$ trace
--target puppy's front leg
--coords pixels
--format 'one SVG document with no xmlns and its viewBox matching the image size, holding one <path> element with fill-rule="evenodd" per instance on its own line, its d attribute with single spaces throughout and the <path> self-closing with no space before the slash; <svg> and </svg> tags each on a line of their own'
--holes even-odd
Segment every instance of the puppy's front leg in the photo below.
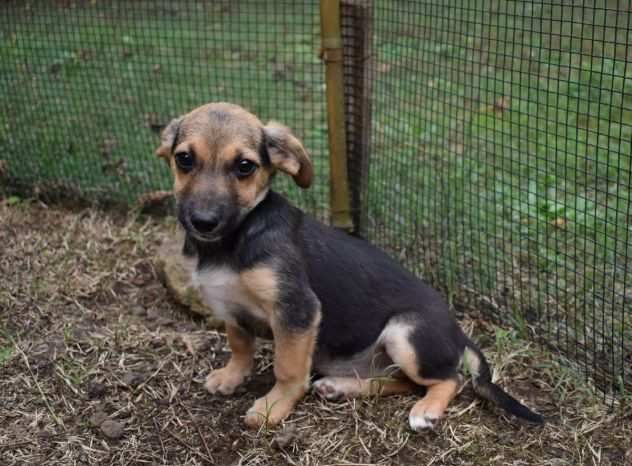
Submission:
<svg viewBox="0 0 632 466">
<path fill-rule="evenodd" d="M 227 322 L 225 326 L 228 344 L 231 350 L 231 356 L 226 366 L 220 369 L 214 370 L 208 375 L 205 386 L 210 393 L 215 393 L 219 392 L 226 395 L 231 395 L 234 391 L 252 371 L 255 348 L 255 337 L 236 326 Z"/>
<path fill-rule="evenodd" d="M 264 424 L 271 426 L 277 424 L 286 418 L 292 411 L 295 405 L 304 395 L 308 387 L 311 367 L 312 356 L 315 344 L 320 316 L 317 310 L 312 321 L 308 327 L 304 329 L 289 328 L 280 321 L 272 322 L 275 349 L 274 360 L 274 372 L 276 379 L 276 383 L 269 393 L 263 397 L 256 400 L 254 404 L 247 412 L 245 422 L 249 427 L 256 428 Z"/>
</svg>

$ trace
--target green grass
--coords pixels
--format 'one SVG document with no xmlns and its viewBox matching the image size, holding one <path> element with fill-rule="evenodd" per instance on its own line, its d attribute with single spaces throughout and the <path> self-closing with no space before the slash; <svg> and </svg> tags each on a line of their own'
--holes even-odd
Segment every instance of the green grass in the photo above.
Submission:
<svg viewBox="0 0 632 466">
<path fill-rule="evenodd" d="M 129 202 L 148 190 L 165 189 L 170 185 L 169 172 L 153 155 L 158 139 L 151 127 L 157 127 L 207 101 L 232 101 L 246 106 L 265 120 L 277 118 L 295 129 L 313 155 L 320 177 L 327 180 L 324 146 L 325 135 L 323 79 L 316 46 L 319 28 L 313 20 L 317 5 L 286 6 L 282 12 L 265 6 L 262 2 L 172 2 L 124 1 L 61 3 L 39 1 L 11 3 L 0 10 L 0 70 L 1 82 L 0 147 L 8 164 L 8 177 L 17 181 L 55 187 L 59 181 L 67 184 L 64 188 L 90 196 Z M 325 182 L 312 192 L 300 194 L 287 182 L 280 186 L 312 210 L 322 210 L 328 200 Z"/>
<path fill-rule="evenodd" d="M 630 13 L 616 10 L 615 2 L 596 2 L 594 8 L 576 8 L 517 2 L 456 2 L 441 5 L 380 2 L 375 41 L 373 148 L 368 197 L 370 239 L 385 244 L 415 271 L 444 286 L 449 296 L 468 290 L 491 306 L 495 315 L 511 322 L 513 308 L 519 308 L 527 320 L 538 328 L 538 336 L 579 358 L 606 389 L 611 374 L 623 374 L 624 360 L 632 355 L 632 323 L 629 288 L 632 253 L 630 247 L 632 216 L 632 69 L 628 44 Z"/>
<path fill-rule="evenodd" d="M 13 351 L 12 352 L 12 347 L 8 346 L 0 346 L 0 365 L 2 365 L 11 358 Z"/>
<path fill-rule="evenodd" d="M 365 206 L 368 220 L 367 237 L 403 260 L 409 268 L 443 287 L 452 304 L 475 296 L 503 319 L 537 328 L 537 336 L 559 347 L 584 364 L 601 383 L 623 373 L 624 359 L 632 356 L 631 270 L 632 70 L 627 26 L 632 18 L 614 1 L 599 0 L 591 7 L 555 6 L 532 2 L 487 1 L 413 2 L 383 0 L 375 2 L 373 34 L 371 160 Z M 326 218 L 328 186 L 323 66 L 319 58 L 318 2 L 288 2 L 275 9 L 266 2 L 152 2 L 78 2 L 69 7 L 60 2 L 10 2 L 0 10 L 0 148 L 11 180 L 57 189 L 62 189 L 129 202 L 144 192 L 169 187 L 168 171 L 152 154 L 158 138 L 151 128 L 204 102 L 221 99 L 245 105 L 265 120 L 275 118 L 293 127 L 314 157 L 318 175 L 314 188 L 301 193 L 284 179 L 277 186 L 309 211 Z"/>
</svg>

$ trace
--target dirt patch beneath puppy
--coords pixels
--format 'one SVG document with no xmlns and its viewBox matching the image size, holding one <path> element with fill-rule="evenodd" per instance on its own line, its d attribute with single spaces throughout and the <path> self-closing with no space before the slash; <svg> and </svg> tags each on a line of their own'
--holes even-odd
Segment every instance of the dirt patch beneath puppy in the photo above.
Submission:
<svg viewBox="0 0 632 466">
<path fill-rule="evenodd" d="M 152 259 L 163 235 L 173 230 L 173 220 L 106 213 L 92 209 L 68 210 L 33 201 L 9 202 L 0 199 L 0 414 L 0 456 L 3 464 L 133 464 L 296 465 L 357 464 L 395 465 L 438 464 L 624 464 L 632 462 L 632 420 L 624 400 L 611 411 L 573 371 L 558 363 L 557 358 L 510 332 L 470 316 L 462 325 L 485 349 L 500 384 L 550 420 L 542 429 L 512 420 L 475 398 L 467 384 L 448 409 L 447 417 L 432 431 L 416 433 L 408 429 L 407 414 L 416 397 L 408 396 L 325 402 L 309 394 L 285 424 L 273 430 L 250 431 L 243 426 L 243 415 L 255 398 L 265 393 L 273 383 L 270 343 L 261 343 L 256 360 L 256 374 L 230 398 L 206 393 L 202 383 L 210 370 L 223 365 L 229 355 L 224 337 L 181 309 L 159 281 Z"/>
</svg>

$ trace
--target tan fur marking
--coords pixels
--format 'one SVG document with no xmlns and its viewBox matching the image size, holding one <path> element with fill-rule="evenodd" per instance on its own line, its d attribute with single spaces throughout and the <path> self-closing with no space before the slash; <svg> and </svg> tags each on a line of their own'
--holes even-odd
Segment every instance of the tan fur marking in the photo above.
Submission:
<svg viewBox="0 0 632 466">
<path fill-rule="evenodd" d="M 416 353 L 408 339 L 412 327 L 404 323 L 390 323 L 381 335 L 381 339 L 385 347 L 386 351 L 397 367 L 401 369 L 407 377 L 419 385 L 426 386 L 431 386 L 443 382 L 443 380 L 435 379 L 427 379 L 420 376 L 421 370 L 421 362 L 417 360 Z"/>
<path fill-rule="evenodd" d="M 242 137 L 235 136 L 235 139 L 228 143 L 219 150 L 217 154 L 217 158 L 215 162 L 217 168 L 228 168 L 233 165 L 239 155 L 247 155 L 247 157 L 255 162 L 259 163 L 259 157 L 255 154 L 251 154 L 247 144 L 245 141 L 241 141 Z"/>
<path fill-rule="evenodd" d="M 176 136 L 176 132 L 182 120 L 182 117 L 172 120 L 164 129 L 161 135 L 161 142 L 158 148 L 156 149 L 155 154 L 163 159 L 168 162 L 171 154 L 171 150 Z"/>
<path fill-rule="evenodd" d="M 188 193 L 201 195 L 199 197 L 208 197 L 209 193 L 215 196 L 219 196 L 226 195 L 229 191 L 229 181 L 225 175 L 224 169 L 220 171 L 213 168 L 217 165 L 217 158 L 209 149 L 204 138 L 200 136 L 192 136 L 185 141 L 181 143 L 175 148 L 174 153 L 182 152 L 186 151 L 194 154 L 196 166 L 191 172 L 185 173 L 177 169 L 174 157 L 171 161 L 172 170 L 175 178 L 174 189 L 177 195 L 181 193 L 186 189 Z"/>
<path fill-rule="evenodd" d="M 310 185 L 313 175 L 313 169 L 309 156 L 301 143 L 288 128 L 278 122 L 270 122 L 265 128 L 257 117 L 239 106 L 221 102 L 204 105 L 179 118 L 173 120 L 163 132 L 161 144 L 155 153 L 169 161 L 174 177 L 174 190 L 177 197 L 181 199 L 186 197 L 188 192 L 204 193 L 209 189 L 208 195 L 221 195 L 236 192 L 241 214 L 246 214 L 262 200 L 267 192 L 271 175 L 277 169 L 292 175 L 298 185 L 305 188 Z M 178 146 L 174 152 L 189 150 L 195 154 L 198 166 L 190 173 L 183 173 L 177 169 L 171 151 L 176 135 L 178 139 Z M 256 162 L 260 166 L 252 176 L 241 179 L 228 175 L 238 155 Z M 262 141 L 262 130 L 266 132 L 271 143 L 268 149 L 272 163 L 272 167 L 263 167 L 259 155 L 259 147 Z"/>
<path fill-rule="evenodd" d="M 214 370 L 208 375 L 205 386 L 210 393 L 214 393 L 219 392 L 225 394 L 232 394 L 234 391 L 252 371 L 255 348 L 255 339 L 237 327 L 227 322 L 225 325 L 228 343 L 231 350 L 231 355 L 227 365 L 223 368 Z"/>
<path fill-rule="evenodd" d="M 273 322 L 272 328 L 274 336 L 275 353 L 274 360 L 274 371 L 276 383 L 269 393 L 255 402 L 246 415 L 245 422 L 249 427 L 256 428 L 266 423 L 270 426 L 276 425 L 287 417 L 291 412 L 296 404 L 305 394 L 309 379 L 312 355 L 314 350 L 319 319 L 317 319 L 310 329 L 300 334 L 289 334 L 283 326 Z"/>
<path fill-rule="evenodd" d="M 271 268 L 267 266 L 259 266 L 240 273 L 240 279 L 243 287 L 250 293 L 252 297 L 262 309 L 271 314 L 278 297 L 279 283 L 276 272 Z"/>
<path fill-rule="evenodd" d="M 174 191 L 177 197 L 182 193 L 189 183 L 193 176 L 193 172 L 185 173 L 177 169 L 175 157 L 171 156 L 169 160 L 170 167 L 172 172 L 174 176 Z M 187 152 L 191 151 L 193 145 L 190 141 L 182 142 L 175 147 L 173 154 L 181 152 Z"/>
<path fill-rule="evenodd" d="M 377 396 L 386 396 L 395 394 L 409 393 L 415 389 L 415 384 L 408 379 L 370 378 L 366 379 L 350 377 L 325 377 L 314 382 L 314 387 L 317 393 L 327 399 L 335 399 L 340 397 Z"/>
<path fill-rule="evenodd" d="M 235 178 L 233 182 L 234 186 L 234 190 L 237 194 L 238 202 L 241 208 L 244 213 L 249 211 L 257 205 L 261 200 L 267 191 L 269 186 L 269 179 L 272 173 L 270 168 L 263 167 L 262 162 L 258 153 L 240 144 L 237 144 L 230 147 L 233 152 L 233 156 L 227 158 L 229 164 L 234 165 L 237 158 L 240 154 L 242 159 L 250 160 L 259 166 L 252 175 L 241 179 Z"/>
<path fill-rule="evenodd" d="M 155 151 L 155 155 L 168 161 L 170 154 L 170 147 L 165 144 L 161 144 Z"/>
<path fill-rule="evenodd" d="M 182 174 L 177 172 L 175 168 L 175 162 L 172 161 L 172 170 L 174 174 L 174 185 L 173 189 L 175 194 L 177 198 L 185 188 L 188 180 L 189 180 L 190 176 L 186 174 Z"/>
<path fill-rule="evenodd" d="M 442 417 L 448 405 L 457 393 L 459 383 L 453 379 L 438 381 L 428 387 L 426 395 L 412 407 L 409 417 L 412 427 L 416 428 L 414 424 L 417 423 L 417 427 L 432 427 L 431 421 Z M 431 424 L 427 426 L 418 425 L 425 422 Z"/>
<path fill-rule="evenodd" d="M 255 339 L 237 327 L 229 323 L 226 323 L 225 328 L 228 344 L 231 350 L 231 357 L 228 364 L 231 364 L 236 367 L 250 369 L 252 368 L 254 352 L 255 352 Z"/>
<path fill-rule="evenodd" d="M 416 383 L 422 385 L 427 385 L 419 375 L 420 371 L 419 361 L 417 361 L 415 350 L 410 344 L 408 338 L 412 328 L 408 325 L 404 323 L 389 323 L 380 337 L 385 347 L 387 353 L 396 365 L 412 380 Z"/>
<path fill-rule="evenodd" d="M 237 185 L 236 190 L 240 206 L 244 211 L 248 211 L 256 206 L 261 201 L 262 197 L 268 189 L 268 181 L 271 174 L 264 168 L 260 166 L 254 174 L 247 178 L 242 180 L 236 180 Z"/>
<path fill-rule="evenodd" d="M 254 316 L 258 319 L 265 321 L 269 319 L 270 313 L 260 306 L 250 291 L 244 287 L 240 275 L 235 271 L 229 267 L 225 266 L 214 267 L 206 268 L 195 273 L 195 282 L 199 285 L 206 303 L 213 309 L 214 315 L 223 320 L 231 320 L 233 317 L 231 313 L 231 305 L 238 305 L 246 309 Z"/>
<path fill-rule="evenodd" d="M 272 164 L 277 168 L 293 177 L 297 185 L 303 188 L 310 187 L 313 177 L 313 167 L 309 155 L 299 140 L 293 134 L 289 128 L 275 121 L 270 121 L 264 128 L 269 141 L 268 150 Z"/>
</svg>

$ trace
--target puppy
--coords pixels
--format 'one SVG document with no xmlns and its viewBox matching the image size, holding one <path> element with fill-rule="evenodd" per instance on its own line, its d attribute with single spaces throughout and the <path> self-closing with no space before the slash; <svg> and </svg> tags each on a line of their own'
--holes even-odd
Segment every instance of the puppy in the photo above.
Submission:
<svg viewBox="0 0 632 466">
<path fill-rule="evenodd" d="M 212 371 L 205 382 L 208 392 L 229 395 L 252 373 L 256 336 L 274 340 L 274 387 L 265 396 L 256 400 L 245 416 L 247 426 L 275 425 L 285 419 L 308 390 L 312 371 L 322 377 L 313 383 L 314 392 L 327 399 L 375 394 L 407 393 L 423 385 L 427 392 L 410 410 L 409 423 L 416 430 L 432 427 L 457 392 L 463 365 L 472 377 L 475 392 L 510 413 L 538 424 L 544 420 L 491 382 L 491 370 L 478 348 L 463 333 L 440 295 L 374 246 L 323 224 L 300 211 L 269 187 L 274 176 L 279 171 L 291 176 L 299 187 L 308 188 L 313 178 L 312 164 L 304 147 L 288 128 L 274 121 L 263 126 L 259 119 L 239 106 L 226 103 L 210 103 L 172 121 L 165 129 L 156 154 L 167 161 L 173 173 L 178 218 L 186 233 L 185 253 L 198 256 L 197 277 L 207 303 L 224 322 L 231 355 L 225 367 Z"/>
</svg>

